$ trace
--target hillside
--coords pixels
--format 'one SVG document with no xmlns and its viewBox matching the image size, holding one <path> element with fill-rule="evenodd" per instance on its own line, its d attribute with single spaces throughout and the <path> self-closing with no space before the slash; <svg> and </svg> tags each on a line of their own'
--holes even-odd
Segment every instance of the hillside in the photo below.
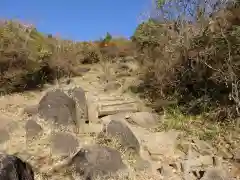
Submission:
<svg viewBox="0 0 240 180">
<path fill-rule="evenodd" d="M 28 162 L 32 165 L 37 180 L 50 179 L 73 179 L 76 175 L 75 170 L 69 163 L 64 167 L 54 166 L 74 153 L 74 164 L 81 169 L 80 174 L 86 180 L 93 179 L 94 175 L 99 173 L 120 170 L 121 174 L 111 179 L 190 179 L 217 180 L 230 178 L 235 179 L 240 178 L 240 128 L 239 116 L 240 40 L 240 24 L 238 12 L 239 6 L 230 6 L 195 23 L 182 21 L 168 21 L 163 22 L 151 19 L 139 25 L 130 40 L 122 38 L 114 38 L 108 33 L 104 39 L 92 42 L 75 42 L 63 40 L 59 37 L 43 34 L 35 28 L 13 21 L 0 21 L 0 67 L 1 71 L 0 86 L 1 97 L 0 102 L 0 151 L 9 154 L 13 154 Z M 51 120 L 63 123 L 61 127 L 52 124 Z M 128 177 L 124 175 L 126 168 Z M 104 175 L 100 174 L 101 180 Z"/>
</svg>

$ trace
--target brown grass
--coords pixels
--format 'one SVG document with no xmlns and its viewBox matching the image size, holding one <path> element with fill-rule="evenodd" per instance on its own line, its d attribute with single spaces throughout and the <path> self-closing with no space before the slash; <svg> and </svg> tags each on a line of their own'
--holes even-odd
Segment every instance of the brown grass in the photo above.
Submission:
<svg viewBox="0 0 240 180">
<path fill-rule="evenodd" d="M 39 32 L 33 26 L 27 26 L 15 21 L 2 21 L 0 25 L 0 70 L 1 74 L 0 83 L 0 92 L 2 93 L 19 92 L 32 89 L 41 88 L 46 83 L 52 83 L 57 79 L 64 77 L 69 77 L 82 75 L 79 69 L 80 69 L 83 64 L 90 64 L 97 63 L 100 61 L 106 61 L 114 58 L 121 57 L 131 56 L 133 51 L 132 43 L 124 38 L 114 39 L 105 46 L 103 47 L 102 42 L 75 42 L 66 40 L 62 40 L 58 37 L 54 37 L 53 35 L 45 35 Z"/>
<path fill-rule="evenodd" d="M 138 86 L 138 90 L 149 100 L 153 103 L 160 101 L 172 101 L 174 106 L 178 106 L 183 113 L 197 115 L 211 112 L 209 117 L 215 120 L 223 120 L 227 118 L 235 118 L 239 115 L 238 111 L 239 105 L 239 99 L 237 98 L 239 93 L 238 82 L 240 77 L 239 64 L 239 48 L 240 36 L 239 30 L 240 24 L 232 23 L 231 28 L 221 29 L 221 31 L 213 31 L 208 25 L 210 20 L 206 18 L 204 21 L 193 24 L 186 22 L 175 25 L 179 22 L 166 23 L 166 24 L 151 20 L 140 25 L 137 29 L 133 37 L 133 41 L 137 44 L 138 50 L 138 59 L 142 67 L 140 79 L 144 82 Z M 160 103 L 156 110 L 159 110 L 164 106 Z M 235 7 L 227 11 L 235 11 Z"/>
</svg>

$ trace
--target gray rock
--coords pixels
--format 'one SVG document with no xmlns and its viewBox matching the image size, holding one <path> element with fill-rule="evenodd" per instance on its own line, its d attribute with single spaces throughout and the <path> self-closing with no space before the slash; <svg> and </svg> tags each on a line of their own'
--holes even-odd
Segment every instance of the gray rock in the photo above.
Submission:
<svg viewBox="0 0 240 180">
<path fill-rule="evenodd" d="M 186 159 L 184 164 L 182 164 L 183 171 L 184 171 L 188 170 L 186 169 L 187 167 L 185 166 L 188 166 L 189 173 L 190 173 L 196 177 L 197 179 L 201 179 L 206 173 L 206 172 L 210 170 L 210 172 L 212 171 L 211 167 L 218 167 L 219 164 L 223 164 L 219 161 L 221 160 L 217 157 L 212 156 L 208 155 L 204 155 L 206 156 L 193 157 L 187 160 Z M 211 178 L 208 180 L 212 180 Z M 208 176 L 207 174 L 206 176 Z"/>
<path fill-rule="evenodd" d="M 161 158 L 163 157 L 176 157 L 177 154 L 176 153 L 178 141 L 178 138 L 180 135 L 182 133 L 174 130 L 169 130 L 171 131 L 164 132 L 150 133 L 143 136 L 142 141 L 143 146 L 147 149 L 151 157 L 155 160 L 163 159 Z"/>
<path fill-rule="evenodd" d="M 144 128 L 148 128 L 155 127 L 157 124 L 158 116 L 155 114 L 148 112 L 135 112 L 137 113 L 133 113 L 127 120 L 129 123 L 136 124 Z"/>
<path fill-rule="evenodd" d="M 76 109 L 74 100 L 66 95 L 63 91 L 62 91 L 58 89 L 56 90 L 47 92 L 40 101 L 39 103 L 38 112 L 41 118 L 43 118 L 46 120 L 51 120 L 56 124 L 67 125 L 72 123 L 76 125 L 77 124 L 76 119 Z"/>
<path fill-rule="evenodd" d="M 15 131 L 14 130 L 19 128 L 19 124 L 18 121 L 13 120 L 12 117 L 9 117 L 2 114 L 1 116 L 0 114 L 0 129 L 4 129 L 5 131 L 7 130 L 9 132 Z"/>
<path fill-rule="evenodd" d="M 233 158 L 233 154 L 226 148 L 222 146 L 220 146 L 222 147 L 218 149 L 218 154 L 224 158 L 225 159 L 232 159 Z"/>
<path fill-rule="evenodd" d="M 117 139 L 124 148 L 133 150 L 134 152 L 139 153 L 140 151 L 140 145 L 138 140 L 135 135 L 129 127 L 123 122 L 116 120 L 111 120 L 103 129 L 103 131 L 99 134 L 98 138 L 105 137 L 113 138 Z"/>
<path fill-rule="evenodd" d="M 193 141 L 195 145 L 194 149 L 198 152 L 203 155 L 210 155 L 214 153 L 214 148 L 208 143 L 202 140 L 193 140 Z"/>
<path fill-rule="evenodd" d="M 148 161 L 143 159 L 139 156 L 140 157 L 136 158 L 135 163 L 132 165 L 136 172 L 137 171 L 145 171 L 149 169 L 151 169 L 151 163 Z"/>
<path fill-rule="evenodd" d="M 161 175 L 165 178 L 170 178 L 174 176 L 173 169 L 172 167 L 167 164 L 162 164 L 162 165 L 158 170 Z"/>
<path fill-rule="evenodd" d="M 0 129 L 0 144 L 5 142 L 9 140 L 10 138 L 10 136 L 8 130 L 4 129 Z"/>
<path fill-rule="evenodd" d="M 28 106 L 24 108 L 23 113 L 29 115 L 27 116 L 32 116 L 37 114 L 38 112 L 38 105 L 30 105 L 32 106 Z"/>
<path fill-rule="evenodd" d="M 42 128 L 35 120 L 31 119 L 27 121 L 25 125 L 26 135 L 27 138 L 31 138 L 36 136 L 43 130 Z"/>
<path fill-rule="evenodd" d="M 121 86 L 121 84 L 117 82 L 111 82 L 107 83 L 104 89 L 105 92 L 109 91 L 113 91 L 119 89 Z"/>
<path fill-rule="evenodd" d="M 101 118 L 101 122 L 106 125 L 111 122 L 111 120 L 115 119 L 114 120 L 122 121 L 126 121 L 126 119 L 130 116 L 129 114 L 131 113 L 127 112 L 121 112 L 119 113 L 110 115 L 104 116 Z"/>
<path fill-rule="evenodd" d="M 23 161 L 19 158 L 17 156 L 5 154 L 0 153 L 0 179 L 3 180 L 34 180 L 34 173 L 32 168 L 31 165 L 26 162 Z"/>
<path fill-rule="evenodd" d="M 77 149 L 79 145 L 78 140 L 72 135 L 68 133 L 58 132 L 53 134 L 52 133 L 51 140 L 51 144 L 52 152 L 55 153 L 63 155 L 68 155 L 72 153 L 76 152 Z"/>
<path fill-rule="evenodd" d="M 226 173 L 225 170 L 218 168 L 209 168 L 204 174 L 201 180 L 229 180 L 229 178 Z"/>
<path fill-rule="evenodd" d="M 123 162 L 120 154 L 117 150 L 107 147 L 100 146 L 96 145 L 91 145 L 93 146 L 87 146 L 83 148 L 72 158 L 71 165 L 77 173 L 81 176 L 86 180 L 91 180 L 97 178 L 95 177 L 113 176 L 117 174 L 118 172 L 123 171 L 127 169 L 126 165 Z"/>
<path fill-rule="evenodd" d="M 89 122 L 88 117 L 88 110 L 87 101 L 84 89 L 83 89 L 80 87 L 75 87 L 77 88 L 70 89 L 68 92 L 70 95 L 75 101 L 77 106 L 76 105 L 76 109 L 77 113 L 76 111 L 77 119 L 80 126 L 81 121 L 82 122 L 88 123 Z"/>
<path fill-rule="evenodd" d="M 194 157 L 188 160 L 186 160 L 187 162 L 185 163 L 189 165 L 187 166 L 190 166 L 192 170 L 198 170 L 199 168 L 210 167 L 214 165 L 214 160 L 213 156 L 208 155 L 202 156 L 204 155 L 198 157 Z"/>
</svg>

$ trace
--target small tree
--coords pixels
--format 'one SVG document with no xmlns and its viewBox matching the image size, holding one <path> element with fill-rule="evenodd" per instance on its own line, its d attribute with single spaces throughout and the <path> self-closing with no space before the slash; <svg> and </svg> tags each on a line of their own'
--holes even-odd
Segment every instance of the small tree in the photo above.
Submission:
<svg viewBox="0 0 240 180">
<path fill-rule="evenodd" d="M 107 46 L 107 45 L 112 39 L 112 37 L 110 33 L 108 31 L 105 37 L 102 41 L 103 46 Z"/>
<path fill-rule="evenodd" d="M 112 37 L 110 33 L 108 31 L 105 37 L 104 41 L 108 42 L 112 40 Z"/>
</svg>

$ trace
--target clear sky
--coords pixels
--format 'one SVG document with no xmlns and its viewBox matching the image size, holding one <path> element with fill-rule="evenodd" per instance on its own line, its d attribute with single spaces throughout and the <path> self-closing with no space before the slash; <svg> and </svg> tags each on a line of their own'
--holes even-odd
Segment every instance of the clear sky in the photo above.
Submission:
<svg viewBox="0 0 240 180">
<path fill-rule="evenodd" d="M 57 34 L 64 38 L 76 40 L 95 40 L 104 36 L 108 32 L 116 36 L 121 36 L 130 37 L 133 33 L 137 25 L 144 15 L 140 14 L 147 12 L 152 0 L 0 0 L 0 19 L 15 19 L 34 24 L 41 32 Z"/>
</svg>

